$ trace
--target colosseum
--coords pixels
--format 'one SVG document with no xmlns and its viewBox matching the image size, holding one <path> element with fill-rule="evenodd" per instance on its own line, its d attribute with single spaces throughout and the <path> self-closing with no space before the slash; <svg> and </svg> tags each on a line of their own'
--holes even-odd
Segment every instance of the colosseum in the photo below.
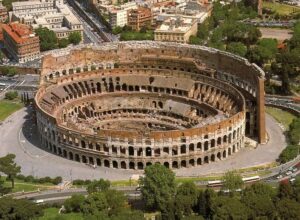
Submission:
<svg viewBox="0 0 300 220">
<path fill-rule="evenodd" d="M 122 169 L 143 169 L 150 164 L 159 163 L 173 169 L 200 165 L 226 159 L 244 147 L 245 136 L 252 138 L 263 144 L 266 140 L 264 102 L 264 72 L 255 65 L 240 57 L 214 49 L 200 46 L 148 41 L 134 42 L 107 43 L 96 46 L 86 46 L 68 51 L 46 55 L 42 62 L 40 87 L 35 98 L 38 130 L 42 147 L 46 150 L 65 158 L 83 163 L 106 167 Z"/>
</svg>

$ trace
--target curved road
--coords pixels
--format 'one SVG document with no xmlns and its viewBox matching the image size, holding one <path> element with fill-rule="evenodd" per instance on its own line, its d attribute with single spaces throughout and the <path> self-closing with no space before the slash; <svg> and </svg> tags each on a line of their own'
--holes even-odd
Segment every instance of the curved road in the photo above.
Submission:
<svg viewBox="0 0 300 220">
<path fill-rule="evenodd" d="M 47 152 L 39 148 L 36 128 L 34 125 L 30 108 L 23 108 L 6 119 L 0 126 L 0 138 L 1 142 L 0 149 L 0 156 L 4 156 L 8 153 L 12 153 L 16 154 L 16 161 L 22 168 L 22 174 L 27 175 L 31 175 L 40 177 L 47 176 L 62 176 L 64 180 L 81 179 L 96 179 L 103 178 L 112 180 L 129 179 L 132 174 L 142 174 L 142 171 L 126 170 L 121 170 L 110 168 L 99 167 L 95 169 L 83 164 L 65 159 Z M 260 145 L 255 149 L 251 147 L 244 148 L 238 153 L 223 161 L 213 163 L 197 167 L 187 168 L 183 168 L 175 171 L 178 176 L 196 176 L 215 173 L 221 173 L 230 169 L 238 169 L 258 165 L 266 164 L 274 161 L 286 145 L 285 138 L 279 125 L 273 118 L 267 115 L 267 129 L 270 139 L 268 143 L 264 145 Z"/>
</svg>

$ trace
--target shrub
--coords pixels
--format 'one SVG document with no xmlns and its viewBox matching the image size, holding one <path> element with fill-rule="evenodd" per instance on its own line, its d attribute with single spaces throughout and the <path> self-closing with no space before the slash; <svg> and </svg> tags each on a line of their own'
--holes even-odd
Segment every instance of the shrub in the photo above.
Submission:
<svg viewBox="0 0 300 220">
<path fill-rule="evenodd" d="M 51 182 L 55 185 L 57 185 L 62 182 L 62 177 L 58 176 L 59 177 L 55 177 L 54 180 L 53 178 Z"/>
<path fill-rule="evenodd" d="M 5 93 L 5 98 L 9 100 L 13 100 L 18 97 L 18 93 L 15 91 L 10 91 Z"/>
<path fill-rule="evenodd" d="M 300 140 L 300 118 L 295 118 L 297 119 L 294 119 L 292 123 L 291 123 L 289 127 L 290 127 L 289 132 L 289 136 L 291 144 L 295 145 L 299 144 Z"/>
<path fill-rule="evenodd" d="M 285 163 L 295 158 L 298 154 L 300 150 L 300 146 L 298 145 L 288 145 L 281 153 L 279 156 L 279 160 L 281 163 Z"/>
</svg>

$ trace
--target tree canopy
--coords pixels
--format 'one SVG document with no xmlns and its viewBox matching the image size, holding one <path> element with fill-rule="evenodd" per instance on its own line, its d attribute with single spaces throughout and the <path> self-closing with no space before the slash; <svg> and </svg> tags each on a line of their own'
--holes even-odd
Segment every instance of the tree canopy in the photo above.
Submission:
<svg viewBox="0 0 300 220">
<path fill-rule="evenodd" d="M 2 172 L 7 175 L 7 179 L 11 180 L 12 186 L 13 189 L 14 187 L 14 180 L 17 174 L 21 172 L 21 167 L 17 165 L 14 161 L 14 160 L 16 156 L 13 154 L 8 154 L 5 156 L 0 158 L 0 172 Z"/>
<path fill-rule="evenodd" d="M 57 44 L 58 40 L 54 31 L 47 29 L 49 28 L 44 27 L 40 27 L 35 30 L 35 31 L 38 36 L 39 36 L 40 42 L 40 47 L 41 51 L 45 51 L 54 49 L 58 48 Z"/>
<path fill-rule="evenodd" d="M 69 42 L 76 45 L 80 43 L 82 39 L 81 33 L 76 31 L 77 32 L 74 32 L 70 33 L 68 38 Z"/>
</svg>

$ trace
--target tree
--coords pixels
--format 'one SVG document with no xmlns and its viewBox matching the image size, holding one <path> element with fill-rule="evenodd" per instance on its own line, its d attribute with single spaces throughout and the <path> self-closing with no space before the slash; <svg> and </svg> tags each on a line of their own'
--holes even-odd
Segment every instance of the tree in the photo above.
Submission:
<svg viewBox="0 0 300 220">
<path fill-rule="evenodd" d="M 122 27 L 118 26 L 117 26 L 113 28 L 112 33 L 116 35 L 121 33 L 122 31 Z"/>
<path fill-rule="evenodd" d="M 233 53 L 240 56 L 245 57 L 245 56 L 247 52 L 247 48 L 243 43 L 239 42 L 233 42 L 228 44 L 226 50 L 231 53 Z"/>
<path fill-rule="evenodd" d="M 276 210 L 272 200 L 267 194 L 262 194 L 248 193 L 242 197 L 242 201 L 248 208 L 252 210 L 252 219 L 263 218 L 261 217 L 273 219 L 275 216 L 275 212 Z"/>
<path fill-rule="evenodd" d="M 207 25 L 203 23 L 199 25 L 198 26 L 197 37 L 203 40 L 206 40 L 208 38 L 209 34 L 208 25 Z"/>
<path fill-rule="evenodd" d="M 145 177 L 142 177 L 139 182 L 140 182 L 142 196 L 146 203 L 149 208 L 153 208 L 162 211 L 166 211 L 168 204 L 174 200 L 175 192 L 176 188 L 175 181 L 175 176 L 173 172 L 169 169 L 164 166 L 159 164 L 149 166 L 145 168 Z"/>
<path fill-rule="evenodd" d="M 277 204 L 277 210 L 279 214 L 281 220 L 282 219 L 288 219 L 299 220 L 300 218 L 300 214 L 299 203 L 294 200 L 288 199 L 281 199 Z"/>
<path fill-rule="evenodd" d="M 207 218 L 210 218 L 211 216 L 211 212 L 212 202 L 217 196 L 214 190 L 212 189 L 206 189 L 205 191 L 201 191 L 199 192 L 197 208 L 194 210 L 197 210 L 199 214 Z"/>
<path fill-rule="evenodd" d="M 12 100 L 13 100 L 18 97 L 18 93 L 15 91 L 9 91 L 5 93 L 5 99 Z"/>
<path fill-rule="evenodd" d="M 21 219 L 24 220 L 35 219 L 43 214 L 41 207 L 30 201 L 23 199 L 13 199 L 10 197 L 4 197 L 0 198 L 0 219 L 7 220 L 17 220 Z"/>
<path fill-rule="evenodd" d="M 89 194 L 94 192 L 105 191 L 109 189 L 110 185 L 110 181 L 102 179 L 98 180 L 99 181 L 95 180 L 93 181 L 87 186 L 87 190 Z"/>
<path fill-rule="evenodd" d="M 186 182 L 188 183 L 184 183 L 178 187 L 177 192 L 175 199 L 176 208 L 178 211 L 180 216 L 182 216 L 182 214 L 186 216 L 188 216 L 192 214 L 192 208 L 196 205 L 198 197 L 198 191 L 195 184 L 192 182 Z"/>
<path fill-rule="evenodd" d="M 81 33 L 79 32 L 73 32 L 71 33 L 70 33 L 68 38 L 69 42 L 76 45 L 80 43 L 82 39 Z"/>
<path fill-rule="evenodd" d="M 202 40 L 201 39 L 197 37 L 192 35 L 193 36 L 190 36 L 189 40 L 189 44 L 200 45 L 202 44 Z"/>
<path fill-rule="evenodd" d="M 293 189 L 290 183 L 288 182 L 282 182 L 281 184 L 280 182 L 278 196 L 281 199 L 286 199 L 284 198 L 288 199 L 293 198 Z"/>
<path fill-rule="evenodd" d="M 7 177 L 10 181 L 11 179 L 12 187 L 13 189 L 14 187 L 14 180 L 17 174 L 20 173 L 21 169 L 21 167 L 17 165 L 14 161 L 14 160 L 16 156 L 13 154 L 9 154 L 5 156 L 0 158 L 0 172 L 2 172 L 7 175 Z"/>
<path fill-rule="evenodd" d="M 69 40 L 65 38 L 61 39 L 58 41 L 58 47 L 61 48 L 66 48 L 69 44 Z"/>
<path fill-rule="evenodd" d="M 87 198 L 85 200 L 81 207 L 82 212 L 87 215 L 89 214 L 92 215 L 97 215 L 101 214 L 108 215 L 109 204 L 108 204 L 106 196 L 103 192 L 94 192 L 96 193 L 89 194 Z"/>
<path fill-rule="evenodd" d="M 38 36 L 39 36 L 40 42 L 40 47 L 41 51 L 45 51 L 55 49 L 58 47 L 57 44 L 58 40 L 54 31 L 47 29 L 49 28 L 44 27 L 40 27 L 35 30 L 35 31 Z"/>
<path fill-rule="evenodd" d="M 85 198 L 83 195 L 78 195 L 74 194 L 76 195 L 72 195 L 72 197 L 66 200 L 65 199 L 64 206 L 66 210 L 66 212 L 80 212 L 84 202 Z"/>
<path fill-rule="evenodd" d="M 222 219 L 226 220 L 231 219 L 248 219 L 249 211 L 249 210 L 244 204 L 240 202 L 237 198 L 233 197 L 220 196 L 216 198 L 215 198 L 212 203 L 212 219 Z"/>
<path fill-rule="evenodd" d="M 229 191 L 232 195 L 236 190 L 241 188 L 243 185 L 243 181 L 241 176 L 235 171 L 229 171 L 227 172 L 226 172 L 222 179 L 223 183 L 223 189 L 225 190 L 229 190 Z"/>
<path fill-rule="evenodd" d="M 276 193 L 276 191 L 269 185 L 264 183 L 260 183 L 260 182 L 247 187 L 243 190 L 243 196 L 246 196 L 250 194 L 265 195 L 272 199 L 273 198 L 275 197 Z"/>
</svg>

